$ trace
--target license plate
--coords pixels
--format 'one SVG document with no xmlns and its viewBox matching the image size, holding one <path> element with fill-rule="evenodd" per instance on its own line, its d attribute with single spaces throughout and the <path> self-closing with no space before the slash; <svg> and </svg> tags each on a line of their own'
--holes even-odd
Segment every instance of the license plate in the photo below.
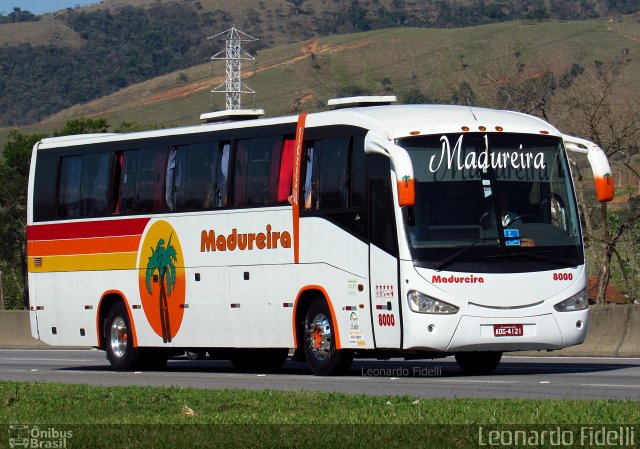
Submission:
<svg viewBox="0 0 640 449">
<path fill-rule="evenodd" d="M 494 332 L 494 337 L 510 337 L 523 336 L 524 332 L 523 331 L 523 324 L 496 324 L 493 326 Z"/>
</svg>

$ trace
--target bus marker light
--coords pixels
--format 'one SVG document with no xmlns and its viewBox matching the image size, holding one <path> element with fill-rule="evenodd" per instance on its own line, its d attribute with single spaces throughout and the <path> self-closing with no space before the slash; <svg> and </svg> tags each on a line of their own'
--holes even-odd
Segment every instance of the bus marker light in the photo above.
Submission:
<svg viewBox="0 0 640 449">
<path fill-rule="evenodd" d="M 540 133 L 544 135 L 548 135 L 549 133 L 549 131 L 543 130 L 541 130 Z"/>
<path fill-rule="evenodd" d="M 478 129 L 483 132 L 486 131 L 486 127 L 484 126 L 479 126 L 479 127 Z"/>
<path fill-rule="evenodd" d="M 422 134 L 419 132 L 421 131 L 411 131 L 409 134 L 413 136 Z"/>
<path fill-rule="evenodd" d="M 466 132 L 470 130 L 470 128 L 466 126 L 464 126 L 460 129 L 462 129 L 462 131 Z"/>
<path fill-rule="evenodd" d="M 497 126 L 495 127 L 496 131 L 501 132 L 503 131 L 503 127 L 499 126 Z"/>
<path fill-rule="evenodd" d="M 358 284 L 358 291 L 360 292 L 364 291 L 364 285 L 362 284 Z"/>
<path fill-rule="evenodd" d="M 366 308 L 365 307 L 365 305 L 363 304 L 359 304 L 359 308 L 362 309 Z"/>
</svg>

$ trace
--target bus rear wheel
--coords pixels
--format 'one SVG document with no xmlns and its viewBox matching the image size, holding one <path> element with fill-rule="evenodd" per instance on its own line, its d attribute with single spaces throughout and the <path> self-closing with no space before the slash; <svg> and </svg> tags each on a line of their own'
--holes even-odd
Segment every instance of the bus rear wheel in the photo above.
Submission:
<svg viewBox="0 0 640 449">
<path fill-rule="evenodd" d="M 499 364 L 502 356 L 502 352 L 496 352 L 481 351 L 477 352 L 463 352 L 455 354 L 456 361 L 465 374 L 474 375 L 482 375 L 491 373 Z"/>
<path fill-rule="evenodd" d="M 346 351 L 336 349 L 335 330 L 330 311 L 325 301 L 316 300 L 311 305 L 307 311 L 305 320 L 304 337 L 304 347 L 307 363 L 314 375 L 324 376 L 345 374 L 351 366 L 353 359 L 353 353 Z"/>
<path fill-rule="evenodd" d="M 113 370 L 118 371 L 128 371 L 137 368 L 140 364 L 142 360 L 142 353 L 140 349 L 134 347 L 133 343 L 132 330 L 129 316 L 123 302 L 116 302 L 111 307 L 107 315 L 105 330 L 106 354 Z"/>
</svg>

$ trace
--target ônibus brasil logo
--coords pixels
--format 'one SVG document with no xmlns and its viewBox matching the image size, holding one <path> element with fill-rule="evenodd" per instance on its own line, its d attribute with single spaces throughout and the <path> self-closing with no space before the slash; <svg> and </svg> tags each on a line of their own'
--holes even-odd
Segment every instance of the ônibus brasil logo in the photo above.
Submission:
<svg viewBox="0 0 640 449">
<path fill-rule="evenodd" d="M 154 332 L 162 338 L 164 343 L 171 342 L 179 330 L 183 318 L 185 298 L 185 278 L 184 261 L 180 244 L 177 234 L 169 223 L 161 220 L 154 223 L 147 232 L 141 247 L 138 260 L 139 274 L 139 290 L 144 313 Z"/>
</svg>

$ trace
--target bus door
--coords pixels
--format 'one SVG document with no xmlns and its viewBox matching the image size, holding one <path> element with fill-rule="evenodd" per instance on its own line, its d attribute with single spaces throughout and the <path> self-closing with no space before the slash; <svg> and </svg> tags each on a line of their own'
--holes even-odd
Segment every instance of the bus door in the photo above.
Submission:
<svg viewBox="0 0 640 449">
<path fill-rule="evenodd" d="M 399 274 L 398 246 L 393 203 L 390 162 L 389 158 L 381 155 L 373 154 L 367 156 L 367 178 L 369 205 L 369 250 L 370 296 L 372 315 L 372 323 L 377 348 L 401 348 L 401 318 Z"/>
</svg>

